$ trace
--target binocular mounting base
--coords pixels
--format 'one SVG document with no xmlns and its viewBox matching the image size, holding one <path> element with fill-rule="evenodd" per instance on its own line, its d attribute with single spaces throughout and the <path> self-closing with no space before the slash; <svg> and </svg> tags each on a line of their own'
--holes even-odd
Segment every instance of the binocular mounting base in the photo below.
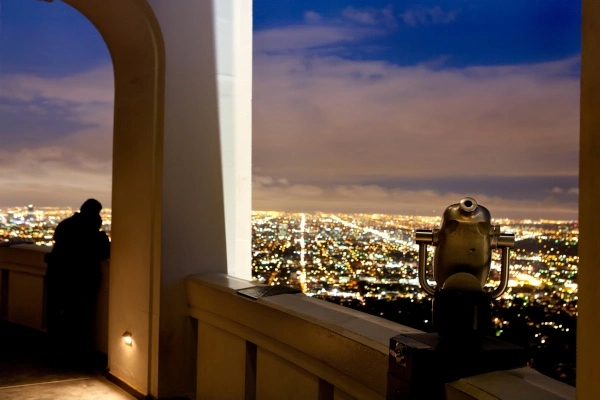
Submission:
<svg viewBox="0 0 600 400">
<path fill-rule="evenodd" d="M 482 336 L 488 334 L 491 326 L 491 303 L 492 299 L 489 293 L 481 291 L 466 291 L 443 289 L 437 289 L 434 295 L 432 306 L 432 318 L 434 329 L 441 336 L 465 341 L 476 340 Z"/>
<path fill-rule="evenodd" d="M 526 365 L 527 356 L 525 349 L 490 337 L 484 336 L 468 343 L 464 341 L 457 342 L 447 337 L 442 337 L 435 333 L 417 333 L 413 334 L 400 334 L 390 339 L 387 393 L 387 399 L 444 399 L 444 390 L 445 384 L 462 378 L 493 371 L 522 367 Z"/>
</svg>

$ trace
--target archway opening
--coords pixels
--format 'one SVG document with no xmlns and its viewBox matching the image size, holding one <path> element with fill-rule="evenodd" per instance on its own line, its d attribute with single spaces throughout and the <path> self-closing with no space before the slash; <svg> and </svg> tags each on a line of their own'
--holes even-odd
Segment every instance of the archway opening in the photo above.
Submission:
<svg viewBox="0 0 600 400">
<path fill-rule="evenodd" d="M 41 2 L 2 2 L 0 46 L 0 86 L 1 100 L 0 117 L 3 122 L 0 132 L 2 143 L 1 184 L 3 188 L 2 207 L 22 207 L 12 210 L 6 208 L 3 216 L 16 222 L 37 222 L 33 226 L 21 225 L 32 231 L 25 235 L 8 232 L 4 239 L 22 239 L 36 243 L 50 245 L 47 230 L 74 211 L 88 198 L 96 198 L 106 207 L 105 216 L 110 216 L 111 196 L 114 89 L 112 64 L 108 50 L 98 31 L 86 18 L 62 2 L 50 6 Z M 110 218 L 106 218 L 105 229 L 110 230 Z"/>
</svg>

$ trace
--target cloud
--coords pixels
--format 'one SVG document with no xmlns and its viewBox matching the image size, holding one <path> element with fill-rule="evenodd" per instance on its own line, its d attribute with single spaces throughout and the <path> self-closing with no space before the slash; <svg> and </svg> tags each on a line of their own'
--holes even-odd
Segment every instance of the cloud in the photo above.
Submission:
<svg viewBox="0 0 600 400">
<path fill-rule="evenodd" d="M 571 201 L 567 203 L 560 202 L 550 197 L 539 199 L 524 199 L 518 200 L 477 193 L 461 193 L 451 192 L 445 193 L 434 190 L 409 190 L 401 188 L 387 188 L 375 185 L 321 185 L 279 184 L 272 179 L 265 180 L 265 176 L 255 176 L 253 180 L 254 184 L 253 193 L 254 210 L 261 211 L 370 213 L 378 213 L 396 215 L 427 215 L 440 216 L 448 205 L 456 203 L 467 195 L 476 199 L 478 203 L 488 208 L 494 218 L 522 218 L 533 219 L 546 217 L 550 214 L 557 218 L 569 220 L 577 219 L 577 201 Z"/>
<path fill-rule="evenodd" d="M 253 53 L 301 53 L 305 54 L 309 51 L 332 54 L 338 54 L 348 47 L 345 46 L 378 36 L 385 36 L 397 26 L 397 19 L 391 6 L 382 9 L 370 8 L 357 8 L 348 6 L 335 16 L 326 16 L 311 10 L 304 12 L 304 24 L 294 25 L 262 30 L 253 33 Z"/>
<path fill-rule="evenodd" d="M 560 71 L 569 69 L 575 59 L 551 63 L 506 67 L 485 67 L 435 70 L 424 67 L 403 67 L 375 61 L 352 61 L 332 57 L 312 58 L 258 55 L 254 67 L 254 163 L 266 173 L 292 180 L 362 182 L 367 179 L 409 176 L 469 176 L 578 175 L 578 79 Z"/>
<path fill-rule="evenodd" d="M 112 161 L 113 89 L 112 66 L 106 65 L 95 69 L 66 77 L 43 77 L 28 75 L 1 75 L 0 84 L 0 113 L 5 120 L 11 120 L 15 123 L 0 126 L 0 135 L 6 144 L 0 149 L 0 186 L 11 189 L 4 192 L 2 202 L 7 205 L 20 204 L 46 198 L 47 205 L 77 205 L 83 197 L 97 196 L 103 203 L 110 204 Z"/>
<path fill-rule="evenodd" d="M 322 17 L 319 13 L 312 11 L 309 10 L 304 13 L 304 21 L 309 24 L 313 24 L 318 23 L 322 21 Z"/>
<path fill-rule="evenodd" d="M 410 9 L 400 14 L 400 17 L 405 24 L 412 27 L 423 25 L 448 24 L 454 22 L 459 14 L 459 10 L 444 11 L 439 5 L 432 8 L 420 8 Z"/>
<path fill-rule="evenodd" d="M 309 52 L 272 53 L 257 51 L 254 58 L 253 129 L 253 161 L 255 173 L 287 181 L 288 185 L 257 186 L 257 191 L 267 191 L 269 196 L 255 195 L 255 209 L 270 209 L 279 198 L 280 207 L 298 206 L 297 210 L 317 210 L 321 201 L 335 209 L 375 209 L 382 200 L 389 211 L 393 211 L 390 198 L 398 204 L 413 204 L 403 209 L 417 209 L 419 198 L 413 195 L 427 193 L 432 206 L 463 195 L 435 186 L 443 177 L 476 181 L 471 187 L 473 193 L 491 199 L 495 206 L 509 210 L 499 203 L 519 204 L 519 209 L 540 215 L 546 212 L 572 216 L 577 214 L 570 186 L 547 186 L 556 177 L 577 177 L 578 171 L 579 79 L 575 73 L 580 63 L 579 57 L 541 63 L 457 68 L 445 68 L 443 63 L 435 62 L 411 66 L 396 65 L 384 61 L 348 59 L 329 53 Z M 499 196 L 487 186 L 478 184 L 488 178 L 508 177 L 535 179 L 540 176 L 540 182 L 521 189 L 525 196 Z M 392 184 L 381 186 L 381 182 L 400 180 L 429 181 L 433 186 L 417 190 Z M 442 14 L 441 10 L 424 13 L 430 23 L 448 23 L 456 16 L 456 12 Z M 295 199 L 287 196 L 294 185 L 308 185 L 321 194 L 312 196 L 300 193 Z M 352 202 L 340 194 L 357 184 L 366 197 L 356 196 Z M 346 9 L 346 15 L 353 15 L 366 27 L 373 20 L 371 16 Z M 347 46 L 357 45 L 364 37 L 344 35 Z M 260 50 L 263 36 L 258 33 L 255 42 Z M 286 29 L 280 27 L 278 37 Z"/>
<path fill-rule="evenodd" d="M 265 53 L 286 52 L 313 49 L 356 41 L 364 37 L 376 34 L 378 30 L 377 28 L 356 30 L 346 27 L 322 26 L 308 26 L 300 25 L 283 29 L 279 28 L 260 31 L 254 34 L 254 45 L 253 49 L 255 53 Z"/>
<path fill-rule="evenodd" d="M 22 74 L 2 75 L 0 82 L 1 96 L 17 100 L 30 101 L 40 98 L 55 102 L 64 103 L 72 101 L 83 103 L 112 102 L 114 97 L 112 65 L 103 65 L 88 71 L 84 71 L 78 74 L 61 77 L 43 77 Z"/>
<path fill-rule="evenodd" d="M 559 187 L 553 187 L 551 191 L 551 193 L 556 194 L 565 194 L 578 196 L 579 194 L 579 188 L 575 187 L 573 187 L 566 189 Z"/>
<path fill-rule="evenodd" d="M 389 32 L 390 27 L 375 22 L 386 16 L 383 10 L 346 8 L 336 19 L 307 11 L 304 19 L 311 23 L 261 31 L 254 34 L 253 133 L 254 209 L 261 210 L 409 213 L 432 213 L 470 193 L 492 211 L 493 215 L 554 215 L 570 218 L 576 215 L 578 190 L 573 179 L 561 180 L 554 177 L 577 177 L 578 169 L 579 80 L 573 72 L 579 67 L 579 57 L 536 64 L 445 68 L 442 61 L 409 66 L 373 60 L 344 59 L 344 50 Z M 110 203 L 113 83 L 110 65 L 67 77 L 39 77 L 27 75 L 4 75 L 0 77 L 0 138 L 13 137 L 0 148 L 0 186 L 11 189 L 3 194 L 2 202 L 8 205 L 27 203 L 44 191 L 50 204 L 78 206 L 83 192 Z M 518 198 L 500 190 L 493 191 L 480 182 L 501 177 L 537 177 L 545 177 L 544 184 L 526 186 L 526 194 Z M 415 23 L 449 23 L 457 15 L 441 10 L 413 16 Z M 467 191 L 439 183 L 445 181 L 474 181 Z M 52 135 L 42 136 L 35 129 L 52 130 Z"/>
<path fill-rule="evenodd" d="M 392 28 L 397 26 L 397 21 L 392 7 L 391 6 L 381 9 L 368 8 L 364 9 L 358 9 L 348 5 L 342 12 L 342 16 L 348 20 L 361 24 L 368 25 L 383 25 Z"/>
</svg>

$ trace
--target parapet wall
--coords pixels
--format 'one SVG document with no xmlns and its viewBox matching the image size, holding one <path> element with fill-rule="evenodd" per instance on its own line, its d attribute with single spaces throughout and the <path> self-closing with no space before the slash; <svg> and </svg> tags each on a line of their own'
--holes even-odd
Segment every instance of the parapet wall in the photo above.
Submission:
<svg viewBox="0 0 600 400">
<path fill-rule="evenodd" d="M 0 320 L 3 320 L 37 330 L 46 331 L 46 302 L 45 277 L 47 267 L 43 257 L 51 251 L 50 247 L 32 245 L 28 244 L 23 244 L 4 247 L 0 247 Z M 108 260 L 102 263 L 102 280 L 98 300 L 96 320 L 96 346 L 102 353 L 107 353 L 108 297 L 109 268 L 110 264 Z"/>
<path fill-rule="evenodd" d="M 417 330 L 374 316 L 300 294 L 281 294 L 252 300 L 239 294 L 239 289 L 268 289 L 268 287 L 222 274 L 203 274 L 189 277 L 186 281 L 190 315 L 198 321 L 197 362 L 197 399 L 313 399 L 317 400 L 360 399 L 385 399 L 387 395 L 390 338 L 403 333 L 417 333 Z M 546 377 L 528 367 L 505 371 L 497 371 L 463 379 L 446 385 L 445 399 L 495 399 L 518 400 L 545 399 L 564 400 L 576 398 L 574 388 Z"/>
</svg>

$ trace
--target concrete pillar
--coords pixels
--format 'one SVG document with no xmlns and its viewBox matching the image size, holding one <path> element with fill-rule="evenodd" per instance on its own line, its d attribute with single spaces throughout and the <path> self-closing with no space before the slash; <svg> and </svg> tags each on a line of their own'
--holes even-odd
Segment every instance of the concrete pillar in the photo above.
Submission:
<svg viewBox="0 0 600 400">
<path fill-rule="evenodd" d="M 251 271 L 251 194 L 252 117 L 252 0 L 229 0 L 227 1 L 214 1 L 216 48 L 217 81 L 221 135 L 226 231 L 228 273 L 239 278 L 250 280 L 252 276 Z"/>
<path fill-rule="evenodd" d="M 600 200 L 600 40 L 600 3 L 596 0 L 583 0 L 582 31 L 581 105 L 580 158 L 580 183 L 579 218 L 580 224 L 578 290 L 577 371 L 577 400 L 596 399 L 600 390 L 600 379 L 598 379 L 598 363 L 600 359 L 600 342 L 597 335 L 600 330 Z"/>
<path fill-rule="evenodd" d="M 158 380 L 152 383 L 152 391 L 164 396 L 181 394 L 181 389 L 193 392 L 195 375 L 195 332 L 191 327 L 183 283 L 185 276 L 200 272 L 229 272 L 246 277 L 250 277 L 250 182 L 251 122 L 250 118 L 251 62 L 251 1 L 236 0 L 167 2 L 160 0 L 149 0 L 158 20 L 165 44 L 166 65 L 165 76 L 165 118 L 163 163 L 162 222 L 158 359 Z M 237 51 L 240 45 L 247 46 L 244 52 Z"/>
</svg>

